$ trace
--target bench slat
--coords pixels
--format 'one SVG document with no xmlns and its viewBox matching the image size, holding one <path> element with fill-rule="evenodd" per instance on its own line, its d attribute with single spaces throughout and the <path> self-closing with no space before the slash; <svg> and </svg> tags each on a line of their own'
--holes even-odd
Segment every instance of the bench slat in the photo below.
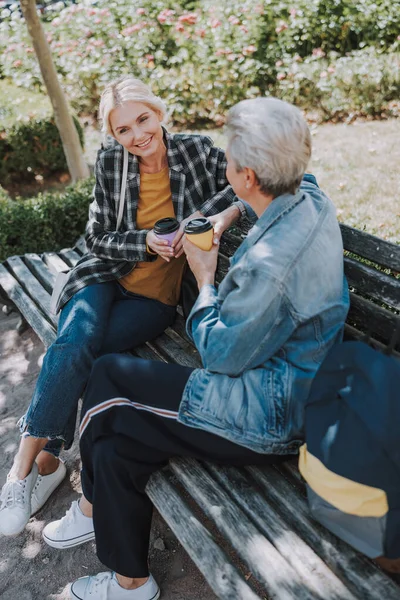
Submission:
<svg viewBox="0 0 400 600">
<path fill-rule="evenodd" d="M 40 282 L 47 291 L 51 294 L 55 283 L 56 277 L 54 273 L 49 270 L 47 266 L 40 257 L 36 254 L 31 253 L 23 256 L 25 263 L 30 270 Z"/>
<path fill-rule="evenodd" d="M 64 261 L 55 253 L 51 252 L 52 253 L 43 253 L 43 259 L 45 263 L 52 272 L 56 274 L 60 272 L 69 270 L 69 265 Z"/>
<path fill-rule="evenodd" d="M 194 515 L 163 472 L 156 472 L 151 477 L 146 487 L 146 491 L 155 507 L 159 510 L 163 517 L 198 567 L 202 572 L 218 597 L 223 600 L 259 600 L 259 598 L 242 578 L 235 567 L 231 565 L 230 560 L 213 539 L 210 533 Z"/>
<path fill-rule="evenodd" d="M 80 259 L 81 257 L 78 253 L 71 249 L 64 249 L 59 252 L 60 259 L 61 257 L 70 267 L 74 267 Z"/>
<path fill-rule="evenodd" d="M 76 243 L 73 249 L 79 254 L 85 254 L 87 251 L 86 245 L 85 241 L 84 236 L 81 236 Z"/>
<path fill-rule="evenodd" d="M 400 246 L 383 240 L 376 236 L 358 230 L 344 224 L 340 224 L 344 248 L 348 251 L 367 259 L 393 271 L 400 272 Z"/>
<path fill-rule="evenodd" d="M 0 285 L 15 304 L 21 312 L 26 320 L 35 331 L 46 347 L 51 344 L 55 337 L 54 330 L 48 321 L 43 316 L 38 308 L 25 292 L 21 286 L 1 263 L 0 266 Z"/>
<path fill-rule="evenodd" d="M 23 262 L 21 258 L 17 256 L 9 258 L 6 263 L 12 273 L 22 286 L 28 293 L 32 300 L 39 306 L 50 321 L 54 324 L 54 322 L 50 315 L 50 308 L 51 296 L 43 287 Z"/>
<path fill-rule="evenodd" d="M 349 285 L 355 288 L 358 293 L 366 294 L 379 302 L 382 302 L 396 309 L 400 310 L 400 279 L 396 279 L 365 264 L 348 257 L 345 257 L 344 261 L 345 265 L 345 272 Z"/>
<path fill-rule="evenodd" d="M 368 300 L 350 292 L 350 308 L 347 320 L 349 324 L 363 331 L 367 331 L 372 337 L 375 337 L 385 343 L 389 343 L 396 328 L 396 322 L 400 317 L 393 313 Z M 400 340 L 396 346 L 400 351 Z"/>
<path fill-rule="evenodd" d="M 229 541 L 254 575 L 265 587 L 270 596 L 282 600 L 294 600 L 317 599 L 324 600 L 326 597 L 308 589 L 307 583 L 286 561 L 276 549 L 268 540 L 261 536 L 256 527 L 236 505 L 232 503 L 230 497 L 194 459 L 179 459 L 170 462 L 170 467 L 207 516 L 215 522 L 218 528 Z"/>
<path fill-rule="evenodd" d="M 169 362 L 176 363 L 185 366 L 195 368 L 199 367 L 199 361 L 198 357 L 189 355 L 172 339 L 164 333 L 148 343 L 148 346 Z"/>
<path fill-rule="evenodd" d="M 211 464 L 206 464 L 207 470 L 211 472 L 214 478 L 221 484 L 247 516 L 255 523 L 257 527 L 271 542 L 292 567 L 303 577 L 307 580 L 308 585 L 323 597 L 330 598 L 337 596 L 344 600 L 356 599 L 355 597 L 309 546 L 292 530 L 279 514 L 266 500 L 259 492 L 254 483 L 243 471 L 233 467 L 221 467 Z"/>
<path fill-rule="evenodd" d="M 267 498 L 277 509 L 285 520 L 301 537 L 326 563 L 332 570 L 360 600 L 399 600 L 399 588 L 375 565 L 344 542 L 331 533 L 311 517 L 306 498 L 275 469 L 270 467 L 261 468 L 253 467 L 246 467 L 246 471 L 250 473 L 260 487 Z"/>
</svg>

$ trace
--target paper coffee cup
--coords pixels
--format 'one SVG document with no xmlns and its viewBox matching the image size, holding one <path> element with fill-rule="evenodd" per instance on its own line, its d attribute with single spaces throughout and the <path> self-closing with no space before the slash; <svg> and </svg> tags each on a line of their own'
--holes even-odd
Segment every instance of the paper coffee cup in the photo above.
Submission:
<svg viewBox="0 0 400 600">
<path fill-rule="evenodd" d="M 175 218 L 169 217 L 158 220 L 157 222 L 156 222 L 153 229 L 155 234 L 158 238 L 167 240 L 170 247 L 172 242 L 176 235 L 176 233 L 180 226 L 178 221 Z"/>
<path fill-rule="evenodd" d="M 213 227 L 210 221 L 206 218 L 201 217 L 193 219 L 186 224 L 184 231 L 188 239 L 193 243 L 203 250 L 207 251 L 211 250 L 213 243 L 214 232 Z"/>
</svg>

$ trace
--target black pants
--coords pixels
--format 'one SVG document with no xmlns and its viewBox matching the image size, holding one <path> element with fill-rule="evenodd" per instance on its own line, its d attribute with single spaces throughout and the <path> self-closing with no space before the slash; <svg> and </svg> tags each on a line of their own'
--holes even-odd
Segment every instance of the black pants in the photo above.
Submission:
<svg viewBox="0 0 400 600">
<path fill-rule="evenodd" d="M 82 484 L 84 495 L 93 505 L 93 514 L 98 556 L 101 562 L 118 573 L 128 577 L 146 577 L 148 573 L 148 554 L 152 512 L 152 505 L 144 490 L 150 475 L 167 464 L 169 458 L 177 456 L 191 457 L 230 465 L 265 464 L 283 459 L 277 457 L 259 454 L 202 430 L 188 427 L 177 422 L 176 418 L 184 388 L 192 369 L 181 366 L 143 360 L 138 358 L 115 354 L 105 356 L 96 361 L 87 389 L 82 414 L 81 428 Z"/>
</svg>

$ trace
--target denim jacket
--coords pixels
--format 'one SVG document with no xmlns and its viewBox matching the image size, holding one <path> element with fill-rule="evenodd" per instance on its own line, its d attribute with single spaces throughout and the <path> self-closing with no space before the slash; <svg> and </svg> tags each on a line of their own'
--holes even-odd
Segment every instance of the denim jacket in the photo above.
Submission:
<svg viewBox="0 0 400 600">
<path fill-rule="evenodd" d="M 189 426 L 203 429 L 260 453 L 288 454 L 296 452 L 304 437 L 304 407 L 314 375 L 332 345 L 341 340 L 349 303 L 348 289 L 343 270 L 343 244 L 334 206 L 325 194 L 307 177 L 296 194 L 286 194 L 274 199 L 258 220 L 232 258 L 229 271 L 218 290 L 212 285 L 204 285 L 187 321 L 187 329 L 201 356 L 204 368 L 194 370 L 186 384 L 179 411 L 179 421 Z"/>
</svg>

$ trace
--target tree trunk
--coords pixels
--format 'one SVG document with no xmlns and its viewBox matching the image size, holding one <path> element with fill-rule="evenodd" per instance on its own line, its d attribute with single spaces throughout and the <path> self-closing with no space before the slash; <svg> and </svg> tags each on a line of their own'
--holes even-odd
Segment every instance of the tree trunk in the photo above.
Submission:
<svg viewBox="0 0 400 600">
<path fill-rule="evenodd" d="M 89 170 L 84 158 L 77 131 L 71 115 L 68 103 L 60 84 L 52 58 L 50 49 L 40 20 L 37 14 L 36 4 L 35 0 L 21 0 L 21 6 L 22 12 L 27 24 L 29 34 L 30 34 L 39 64 L 42 76 L 54 111 L 55 121 L 60 134 L 63 147 L 72 181 L 89 177 Z"/>
</svg>

